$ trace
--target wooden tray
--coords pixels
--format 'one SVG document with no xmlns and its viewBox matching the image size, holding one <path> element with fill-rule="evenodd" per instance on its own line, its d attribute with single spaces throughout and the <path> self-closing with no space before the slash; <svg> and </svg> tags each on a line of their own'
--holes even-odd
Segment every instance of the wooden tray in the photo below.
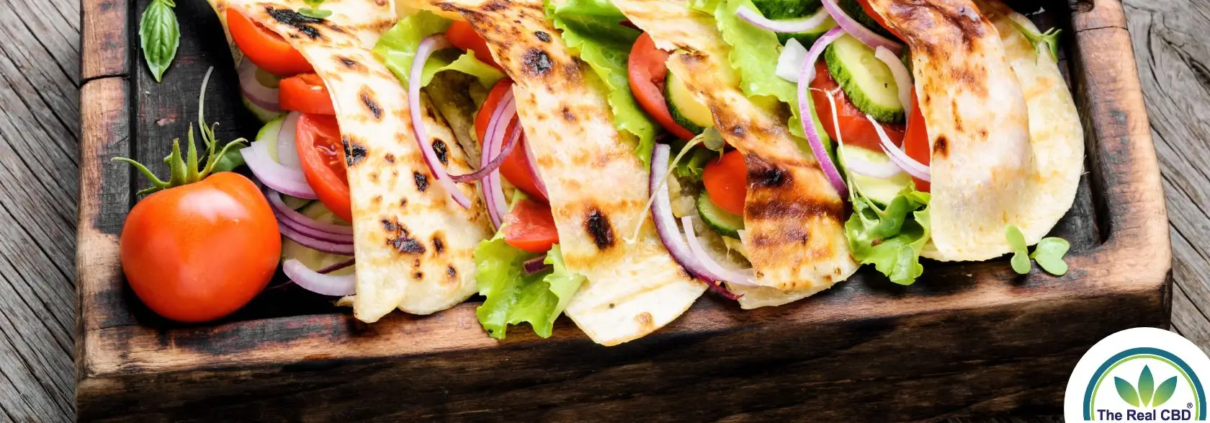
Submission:
<svg viewBox="0 0 1210 423">
<path fill-rule="evenodd" d="M 363 325 L 318 297 L 286 289 L 270 291 L 238 314 L 213 325 L 189 326 L 169 323 L 151 314 L 128 291 L 118 261 L 118 237 L 136 190 L 146 186 L 126 165 L 109 161 L 119 155 L 155 164 L 195 118 L 201 74 L 211 65 L 216 68 L 209 92 L 208 119 L 220 122 L 220 139 L 254 135 L 258 126 L 239 105 L 237 79 L 216 17 L 202 0 L 177 1 L 182 30 L 181 51 L 162 84 L 152 82 L 137 50 L 137 18 L 149 0 L 84 0 L 81 172 L 78 238 L 79 312 L 76 348 L 78 412 L 82 420 L 178 421 L 183 420 L 407 420 L 441 418 L 476 420 L 713 420 L 727 417 L 822 421 L 920 421 L 965 414 L 1058 413 L 1067 376 L 1082 353 L 1102 337 L 1130 326 L 1168 327 L 1171 295 L 1169 234 L 1159 174 L 1122 7 L 1118 0 L 1088 0 L 1048 5 L 1047 18 L 1065 28 L 1066 63 L 1087 137 L 1087 172 L 1074 208 L 1054 231 L 1072 242 L 1069 273 L 1060 279 L 1037 272 L 1018 277 L 1005 260 L 963 264 L 926 263 L 928 277 L 909 287 L 898 287 L 866 271 L 822 295 L 791 305 L 745 312 L 708 294 L 675 323 L 644 339 L 609 348 L 596 346 L 564 318 L 547 341 L 518 328 L 501 343 L 488 338 L 476 323 L 473 301 L 427 318 L 395 313 L 372 325 Z"/>
</svg>

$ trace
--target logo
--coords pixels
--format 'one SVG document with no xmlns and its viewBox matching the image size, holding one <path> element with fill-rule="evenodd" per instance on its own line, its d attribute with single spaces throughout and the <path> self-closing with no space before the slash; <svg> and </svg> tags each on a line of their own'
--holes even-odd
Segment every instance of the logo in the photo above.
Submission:
<svg viewBox="0 0 1210 423">
<path fill-rule="evenodd" d="M 1064 406 L 1066 422 L 1110 421 L 1117 422 L 1153 421 L 1186 422 L 1207 420 L 1207 400 L 1201 377 L 1210 377 L 1210 358 L 1190 341 L 1174 333 L 1154 328 L 1133 328 L 1116 333 L 1095 344 L 1080 360 L 1068 382 Z"/>
</svg>

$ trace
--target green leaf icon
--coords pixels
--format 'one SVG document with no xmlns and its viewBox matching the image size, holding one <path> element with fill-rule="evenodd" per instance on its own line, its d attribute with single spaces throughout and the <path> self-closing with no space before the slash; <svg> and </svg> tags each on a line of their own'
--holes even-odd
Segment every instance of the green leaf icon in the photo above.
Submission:
<svg viewBox="0 0 1210 423">
<path fill-rule="evenodd" d="M 1166 380 L 1157 388 L 1152 400 L 1152 407 L 1158 407 L 1164 404 L 1168 400 L 1169 400 L 1175 391 L 1177 379 L 1173 376 Z"/>
<path fill-rule="evenodd" d="M 1152 396 L 1154 392 L 1154 383 L 1153 376 L 1148 366 L 1145 366 L 1141 373 L 1138 383 L 1138 393 L 1140 396 L 1140 402 L 1144 407 L 1151 403 Z"/>
<path fill-rule="evenodd" d="M 1137 392 L 1130 383 L 1118 377 L 1114 377 L 1117 391 L 1122 400 L 1135 407 L 1140 407 L 1139 398 Z"/>
</svg>

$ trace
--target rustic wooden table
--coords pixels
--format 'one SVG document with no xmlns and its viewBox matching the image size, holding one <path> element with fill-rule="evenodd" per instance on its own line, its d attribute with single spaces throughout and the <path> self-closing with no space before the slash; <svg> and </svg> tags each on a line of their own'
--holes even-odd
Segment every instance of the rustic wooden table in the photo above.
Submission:
<svg viewBox="0 0 1210 423">
<path fill-rule="evenodd" d="M 0 15 L 0 145 L 0 223 L 0 266 L 0 421 L 65 421 L 74 419 L 74 366 L 72 360 L 75 300 L 75 235 L 78 191 L 79 87 L 87 81 L 80 80 L 80 2 L 68 0 L 0 0 L 10 12 Z M 1125 0 L 1129 23 L 1161 167 L 1171 222 L 1174 259 L 1173 329 L 1210 351 L 1210 247 L 1197 241 L 1210 238 L 1210 108 L 1210 48 L 1203 43 L 1210 38 L 1210 3 L 1175 0 Z M 959 422 L 1060 422 L 1054 416 L 989 419 L 953 419 Z"/>
</svg>

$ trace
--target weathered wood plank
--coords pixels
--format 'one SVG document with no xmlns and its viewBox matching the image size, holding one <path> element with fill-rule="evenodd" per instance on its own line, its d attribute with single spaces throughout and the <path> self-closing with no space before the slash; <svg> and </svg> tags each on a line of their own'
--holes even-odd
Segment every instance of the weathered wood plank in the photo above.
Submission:
<svg viewBox="0 0 1210 423">
<path fill-rule="evenodd" d="M 86 0 L 81 2 L 82 10 L 82 39 L 90 40 L 82 46 L 81 53 L 82 68 L 81 73 L 81 81 L 108 76 L 124 76 L 128 74 L 130 65 L 128 47 L 131 41 L 128 37 L 128 10 L 133 2 L 126 0 Z"/>
<path fill-rule="evenodd" d="M 9 19 L 9 23 L 16 22 L 22 25 L 26 32 L 37 35 L 33 44 L 27 44 L 28 41 L 6 38 L 6 46 L 21 45 L 28 49 L 41 48 L 43 52 L 60 71 L 62 77 L 71 82 L 71 88 L 78 87 L 80 72 L 79 2 L 50 2 L 34 0 L 3 0 L 0 4 L 7 12 L 17 15 L 21 19 Z"/>
<path fill-rule="evenodd" d="M 1210 263 L 1210 247 L 1204 241 L 1210 238 L 1210 145 L 1210 92 L 1210 48 L 1204 42 L 1210 35 L 1210 2 L 1127 0 L 1124 7 L 1129 15 L 1128 23 L 1150 119 L 1152 134 L 1160 161 L 1172 230 L 1175 278 L 1180 288 L 1179 295 L 1174 296 L 1173 315 L 1174 326 L 1205 350 L 1210 350 Z"/>
<path fill-rule="evenodd" d="M 74 323 L 74 223 L 77 217 L 75 202 L 78 190 L 76 170 L 79 130 L 78 80 L 80 75 L 79 52 L 79 2 L 67 0 L 38 1 L 6 0 L 0 4 L 7 12 L 0 17 L 0 97 L 0 209 L 0 246 L 0 420 L 58 422 L 74 419 L 75 380 L 72 359 Z"/>
</svg>

